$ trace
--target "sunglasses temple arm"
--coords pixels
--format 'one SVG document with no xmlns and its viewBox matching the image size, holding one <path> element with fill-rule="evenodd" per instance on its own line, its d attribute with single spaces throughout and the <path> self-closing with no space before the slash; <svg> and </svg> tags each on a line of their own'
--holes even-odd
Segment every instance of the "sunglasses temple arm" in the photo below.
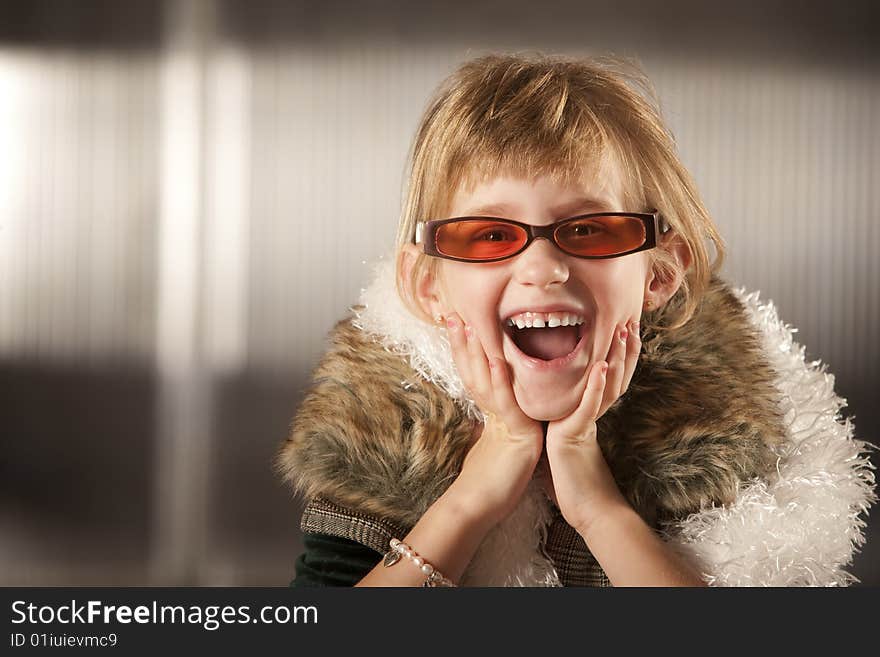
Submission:
<svg viewBox="0 0 880 657">
<path fill-rule="evenodd" d="M 663 215 L 657 214 L 657 221 L 658 229 L 660 234 L 664 234 L 671 230 L 671 226 L 670 225 Z"/>
</svg>

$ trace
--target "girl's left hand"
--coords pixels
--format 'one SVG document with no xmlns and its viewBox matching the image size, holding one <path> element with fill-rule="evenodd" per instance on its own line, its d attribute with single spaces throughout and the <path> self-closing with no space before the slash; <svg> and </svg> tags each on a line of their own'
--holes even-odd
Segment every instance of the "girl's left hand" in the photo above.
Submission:
<svg viewBox="0 0 880 657">
<path fill-rule="evenodd" d="M 595 363 L 585 376 L 585 387 L 580 405 L 568 416 L 548 424 L 545 444 L 550 476 L 546 478 L 548 493 L 554 500 L 568 523 L 583 536 L 595 519 L 610 509 L 626 503 L 608 467 L 597 441 L 596 421 L 627 389 L 632 378 L 641 348 L 638 322 L 634 321 L 628 326 L 617 326 L 607 360 Z"/>
</svg>

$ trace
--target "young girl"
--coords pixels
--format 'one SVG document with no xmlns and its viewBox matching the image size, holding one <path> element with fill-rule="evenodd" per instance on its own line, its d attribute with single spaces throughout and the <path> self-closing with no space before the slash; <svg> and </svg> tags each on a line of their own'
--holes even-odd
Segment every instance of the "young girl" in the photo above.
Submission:
<svg viewBox="0 0 880 657">
<path fill-rule="evenodd" d="M 414 146 L 408 199 L 400 222 L 395 262 L 381 265 L 351 317 L 338 324 L 278 460 L 281 470 L 308 502 L 301 522 L 306 552 L 297 560 L 295 585 L 432 586 L 466 585 L 844 585 L 855 579 L 843 570 L 863 541 L 861 516 L 874 499 L 872 471 L 848 423 L 840 421 L 831 377 L 810 364 L 770 305 L 730 288 L 717 275 L 723 256 L 722 242 L 640 77 L 592 61 L 490 55 L 464 64 L 442 85 L 424 116 Z"/>
</svg>

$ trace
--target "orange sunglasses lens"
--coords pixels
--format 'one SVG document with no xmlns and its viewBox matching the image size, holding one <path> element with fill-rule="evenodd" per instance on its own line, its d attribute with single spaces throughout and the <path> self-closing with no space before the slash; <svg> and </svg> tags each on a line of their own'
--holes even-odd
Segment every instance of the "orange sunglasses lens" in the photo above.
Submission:
<svg viewBox="0 0 880 657">
<path fill-rule="evenodd" d="M 505 257 L 517 252 L 527 242 L 528 234 L 524 228 L 509 223 L 486 220 L 468 220 L 442 224 L 436 231 L 436 247 L 439 252 L 450 257 L 478 260 L 488 260 Z"/>
<path fill-rule="evenodd" d="M 646 239 L 645 225 L 638 217 L 626 216 L 597 216 L 568 222 L 559 227 L 555 233 L 557 242 L 563 250 L 574 255 L 597 256 L 606 256 L 620 254 L 636 249 L 644 244 Z"/>
</svg>

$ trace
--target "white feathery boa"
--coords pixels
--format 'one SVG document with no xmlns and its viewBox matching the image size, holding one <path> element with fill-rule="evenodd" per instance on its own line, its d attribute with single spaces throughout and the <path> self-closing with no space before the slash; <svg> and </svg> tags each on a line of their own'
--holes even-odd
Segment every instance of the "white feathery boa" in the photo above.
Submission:
<svg viewBox="0 0 880 657">
<path fill-rule="evenodd" d="M 734 504 L 708 507 L 664 528 L 664 539 L 701 571 L 707 584 L 720 586 L 844 586 L 858 580 L 843 569 L 851 563 L 854 552 L 864 543 L 864 515 L 875 500 L 873 467 L 864 452 L 870 445 L 853 438 L 853 425 L 839 415 L 846 402 L 833 392 L 834 378 L 819 361 L 805 362 L 805 349 L 792 340 L 793 329 L 781 321 L 772 302 L 759 302 L 759 292 L 736 291 L 754 325 L 761 330 L 768 359 L 777 373 L 776 385 L 780 391 L 787 439 L 773 449 L 777 457 L 776 474 L 767 481 L 756 479 L 742 484 Z M 396 294 L 393 260 L 382 258 L 376 267 L 373 281 L 362 293 L 354 325 L 377 337 L 386 348 L 407 358 L 415 371 L 461 403 L 474 418 L 483 419 L 480 411 L 469 398 L 456 371 L 445 332 L 414 317 Z M 538 482 L 533 480 L 514 512 L 491 531 L 481 545 L 462 579 L 463 584 L 485 586 L 560 586 L 559 578 L 552 564 L 541 549 L 554 510 Z"/>
</svg>

